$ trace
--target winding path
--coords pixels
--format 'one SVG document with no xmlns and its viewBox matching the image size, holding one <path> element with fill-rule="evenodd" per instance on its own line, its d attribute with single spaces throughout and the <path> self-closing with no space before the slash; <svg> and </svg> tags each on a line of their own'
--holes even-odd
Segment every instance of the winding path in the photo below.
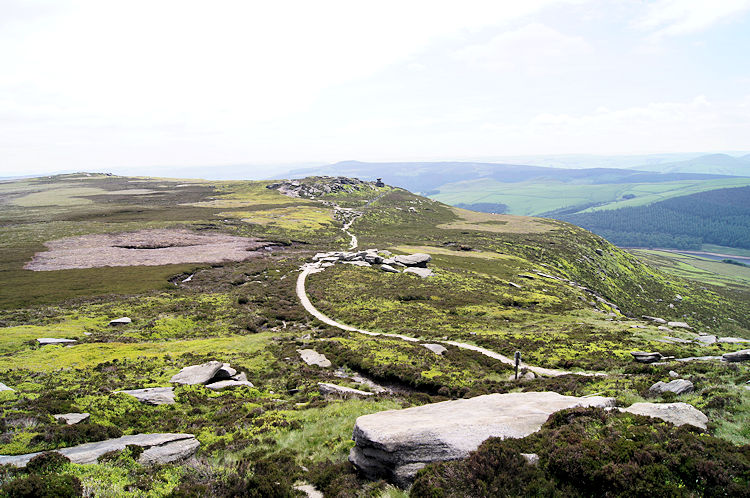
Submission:
<svg viewBox="0 0 750 498">
<path fill-rule="evenodd" d="M 296 293 L 304 309 L 318 320 L 328 325 L 345 331 L 361 333 L 371 336 L 381 336 L 395 338 L 414 343 L 421 342 L 423 340 L 399 334 L 371 332 L 338 322 L 319 311 L 311 302 L 307 294 L 305 284 L 308 275 L 325 270 L 317 263 L 306 263 L 302 268 L 296 284 Z M 429 342 L 436 342 L 451 345 L 463 349 L 474 351 L 509 365 L 515 365 L 514 360 L 503 355 L 481 347 L 455 341 L 432 340 Z M 522 363 L 519 366 L 542 376 L 558 376 L 570 374 L 587 375 L 607 375 L 600 373 L 576 372 L 538 367 Z M 357 237 L 348 231 L 352 224 L 359 216 L 355 216 L 345 224 L 342 230 L 351 237 L 349 250 L 356 249 L 358 244 Z"/>
</svg>

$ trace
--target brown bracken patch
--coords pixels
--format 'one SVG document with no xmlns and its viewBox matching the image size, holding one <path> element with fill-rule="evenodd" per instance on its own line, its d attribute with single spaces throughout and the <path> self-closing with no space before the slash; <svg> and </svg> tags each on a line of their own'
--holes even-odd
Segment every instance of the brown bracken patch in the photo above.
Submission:
<svg viewBox="0 0 750 498">
<path fill-rule="evenodd" d="M 48 251 L 36 253 L 30 262 L 25 265 L 25 269 L 40 271 L 121 266 L 156 266 L 183 263 L 215 263 L 227 261 L 243 261 L 263 254 L 263 250 L 274 244 L 257 239 L 240 237 L 222 234 L 200 234 L 184 229 L 155 229 L 113 234 L 94 234 L 65 238 L 44 243 Z"/>
</svg>

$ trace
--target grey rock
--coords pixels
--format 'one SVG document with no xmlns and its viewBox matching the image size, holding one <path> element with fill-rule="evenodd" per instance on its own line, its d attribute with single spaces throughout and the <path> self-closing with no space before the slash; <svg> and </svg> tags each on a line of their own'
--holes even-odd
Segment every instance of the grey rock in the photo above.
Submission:
<svg viewBox="0 0 750 498">
<path fill-rule="evenodd" d="M 677 294 L 676 296 L 675 294 L 674 301 L 682 301 L 683 299 L 683 297 L 681 295 Z"/>
<path fill-rule="evenodd" d="M 319 392 L 324 395 L 338 395 L 343 397 L 362 396 L 372 396 L 374 393 L 329 383 L 321 383 L 318 383 Z"/>
<path fill-rule="evenodd" d="M 223 363 L 216 361 L 210 361 L 203 364 L 186 367 L 181 370 L 170 379 L 170 382 L 174 383 L 190 385 L 205 384 L 212 380 L 218 371 L 223 367 Z"/>
<path fill-rule="evenodd" d="M 722 355 L 722 360 L 729 362 L 737 362 L 750 361 L 750 349 L 742 350 L 730 353 L 726 353 Z"/>
<path fill-rule="evenodd" d="M 229 388 L 242 386 L 251 387 L 255 387 L 252 383 L 246 380 L 242 381 L 238 380 L 229 379 L 227 380 L 222 380 L 215 382 L 210 383 L 205 386 L 208 388 L 214 390 L 223 390 Z"/>
<path fill-rule="evenodd" d="M 247 374 L 244 372 L 242 372 L 232 377 L 232 379 L 238 381 L 242 382 L 244 381 L 248 381 Z"/>
<path fill-rule="evenodd" d="M 309 498 L 324 498 L 324 496 L 314 485 L 304 482 L 293 485 L 295 490 L 303 492 Z"/>
<path fill-rule="evenodd" d="M 635 361 L 642 363 L 652 363 L 662 360 L 662 355 L 657 352 L 645 352 L 635 351 L 630 353 L 634 357 Z"/>
<path fill-rule="evenodd" d="M 630 328 L 637 329 L 646 329 L 647 327 L 643 325 L 638 324 L 637 324 L 630 325 Z"/>
<path fill-rule="evenodd" d="M 436 354 L 440 355 L 444 354 L 447 350 L 447 348 L 439 344 L 429 343 L 423 343 L 425 344 L 420 344 L 431 351 Z"/>
<path fill-rule="evenodd" d="M 400 273 L 399 270 L 398 270 L 391 266 L 387 264 L 382 264 L 380 267 L 381 270 L 386 272 L 395 273 Z"/>
<path fill-rule="evenodd" d="M 649 393 L 656 395 L 662 394 L 666 392 L 671 392 L 677 394 L 677 395 L 694 392 L 694 386 L 691 381 L 683 379 L 677 379 L 666 383 L 661 381 L 656 383 L 649 388 Z"/>
<path fill-rule="evenodd" d="M 229 363 L 223 363 L 222 367 L 217 371 L 212 380 L 214 381 L 230 379 L 237 374 L 237 371 L 231 367 Z"/>
<path fill-rule="evenodd" d="M 692 425 L 703 429 L 707 428 L 708 417 L 700 411 L 694 407 L 686 403 L 679 402 L 677 403 L 636 403 L 627 408 L 621 408 L 620 411 L 657 418 L 674 424 L 678 426 L 686 424 Z"/>
<path fill-rule="evenodd" d="M 89 419 L 90 415 L 89 413 L 68 413 L 64 414 L 57 414 L 52 416 L 58 421 L 64 421 L 68 425 L 73 425 Z"/>
<path fill-rule="evenodd" d="M 175 398 L 173 387 L 157 387 L 153 388 L 149 388 L 117 391 L 115 392 L 126 394 L 134 397 L 144 404 L 152 405 L 175 404 Z"/>
<path fill-rule="evenodd" d="M 693 329 L 690 325 L 685 322 L 673 321 L 671 321 L 666 324 L 669 326 L 674 328 L 678 328 Z"/>
<path fill-rule="evenodd" d="M 662 325 L 657 327 L 658 330 L 663 331 L 671 332 L 672 330 L 672 329 L 666 326 L 665 326 Z"/>
<path fill-rule="evenodd" d="M 323 368 L 331 367 L 331 363 L 324 355 L 317 352 L 311 349 L 301 349 L 296 351 L 299 353 L 302 360 L 309 365 L 316 365 Z"/>
<path fill-rule="evenodd" d="M 415 267 L 407 267 L 404 271 L 404 273 L 409 273 L 417 275 L 423 278 L 429 277 L 435 275 L 431 270 L 427 268 Z"/>
<path fill-rule="evenodd" d="M 672 370 L 670 370 L 668 374 L 671 378 L 675 378 L 679 377 L 679 374 L 676 372 Z"/>
<path fill-rule="evenodd" d="M 510 286 L 517 289 L 522 289 L 522 286 L 513 282 L 509 281 L 508 284 Z"/>
<path fill-rule="evenodd" d="M 643 315 L 642 318 L 652 321 L 656 323 L 662 324 L 666 324 L 668 322 L 667 321 L 661 318 L 651 316 Z"/>
<path fill-rule="evenodd" d="M 115 319 L 110 321 L 108 325 L 113 326 L 125 325 L 129 324 L 133 321 L 128 317 L 120 317 L 122 318 Z"/>
<path fill-rule="evenodd" d="M 72 339 L 54 338 L 38 338 L 37 341 L 41 346 L 49 345 L 68 344 L 76 343 L 77 341 Z"/>
<path fill-rule="evenodd" d="M 704 344 L 713 344 L 717 342 L 717 337 L 713 335 L 700 335 L 696 337 L 697 341 Z"/>
<path fill-rule="evenodd" d="M 394 262 L 402 264 L 409 267 L 417 267 L 426 268 L 427 263 L 431 262 L 431 256 L 427 254 L 419 253 L 408 255 L 398 255 L 393 257 Z"/>
<path fill-rule="evenodd" d="M 668 336 L 664 336 L 665 340 L 671 343 L 680 343 L 684 344 L 691 343 L 692 341 L 676 337 Z"/>
<path fill-rule="evenodd" d="M 537 466 L 535 465 L 537 465 L 539 461 L 539 457 L 537 454 L 533 453 L 520 453 L 520 455 L 531 465 Z"/>
<path fill-rule="evenodd" d="M 722 338 L 718 338 L 717 342 L 722 343 L 746 343 L 750 342 L 750 339 L 739 338 L 735 337 L 720 337 Z"/>
<path fill-rule="evenodd" d="M 580 406 L 606 407 L 614 405 L 614 399 L 595 396 L 584 398 L 565 396 L 552 392 L 529 392 L 521 393 L 493 394 L 426 405 L 399 410 L 392 410 L 361 416 L 356 420 L 353 436 L 356 445 L 350 452 L 349 460 L 370 478 L 385 477 L 402 486 L 408 485 L 417 471 L 427 463 L 464 458 L 489 437 L 522 438 L 539 430 L 550 415 L 560 410 Z"/>
<path fill-rule="evenodd" d="M 356 266 L 365 267 L 369 267 L 372 265 L 371 264 L 365 261 L 353 260 L 351 261 L 342 261 L 342 263 Z"/>
<path fill-rule="evenodd" d="M 384 258 L 376 254 L 367 254 L 364 259 L 367 263 L 374 264 L 380 264 L 383 262 Z"/>
<path fill-rule="evenodd" d="M 128 445 L 140 446 L 145 449 L 139 458 L 140 463 L 167 463 L 186 458 L 193 454 L 200 444 L 192 434 L 158 433 L 154 434 L 143 434 L 124 436 L 118 438 L 55 450 L 69 458 L 73 463 L 82 464 L 95 464 L 100 456 L 112 451 L 121 451 Z M 10 456 L 0 455 L 0 465 L 10 464 L 16 467 L 25 467 L 30 460 L 42 452 Z"/>
<path fill-rule="evenodd" d="M 14 389 L 11 388 L 5 384 L 1 382 L 0 383 L 0 392 L 5 391 L 9 391 L 14 392 Z"/>
</svg>

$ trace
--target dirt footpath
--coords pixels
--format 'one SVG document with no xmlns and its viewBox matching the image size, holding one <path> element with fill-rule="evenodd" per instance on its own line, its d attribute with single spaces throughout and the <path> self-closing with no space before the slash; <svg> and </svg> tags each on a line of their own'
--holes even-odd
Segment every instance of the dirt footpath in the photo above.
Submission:
<svg viewBox="0 0 750 498">
<path fill-rule="evenodd" d="M 215 263 L 227 261 L 243 261 L 267 253 L 263 250 L 273 244 L 260 240 L 221 234 L 201 234 L 182 229 L 155 229 L 115 234 L 95 234 L 61 239 L 44 243 L 48 251 L 36 253 L 30 262 L 25 265 L 25 269 L 40 271 L 120 266 L 154 266 L 184 263 Z"/>
</svg>

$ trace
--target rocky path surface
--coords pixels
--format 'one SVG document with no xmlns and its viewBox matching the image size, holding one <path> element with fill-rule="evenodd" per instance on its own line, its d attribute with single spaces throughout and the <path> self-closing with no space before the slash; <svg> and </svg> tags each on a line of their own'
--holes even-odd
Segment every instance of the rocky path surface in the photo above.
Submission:
<svg viewBox="0 0 750 498">
<path fill-rule="evenodd" d="M 330 326 L 343 330 L 360 333 L 372 336 L 382 336 L 400 339 L 410 342 L 421 342 L 421 339 L 398 334 L 372 332 L 341 323 L 320 312 L 311 302 L 307 294 L 305 285 L 308 275 L 325 270 L 316 263 L 307 263 L 302 266 L 296 285 L 296 293 L 305 310 L 320 321 Z M 487 349 L 470 344 L 454 341 L 432 341 L 454 346 L 463 349 L 474 351 L 509 365 L 516 365 L 513 359 Z M 571 374 L 586 375 L 607 375 L 602 373 L 573 372 L 569 371 L 539 367 L 521 363 L 519 368 L 524 368 L 541 376 L 558 376 Z M 347 219 L 342 230 L 351 237 L 350 250 L 355 249 L 358 243 L 356 236 L 348 231 L 351 226 L 362 213 L 358 213 Z"/>
</svg>

